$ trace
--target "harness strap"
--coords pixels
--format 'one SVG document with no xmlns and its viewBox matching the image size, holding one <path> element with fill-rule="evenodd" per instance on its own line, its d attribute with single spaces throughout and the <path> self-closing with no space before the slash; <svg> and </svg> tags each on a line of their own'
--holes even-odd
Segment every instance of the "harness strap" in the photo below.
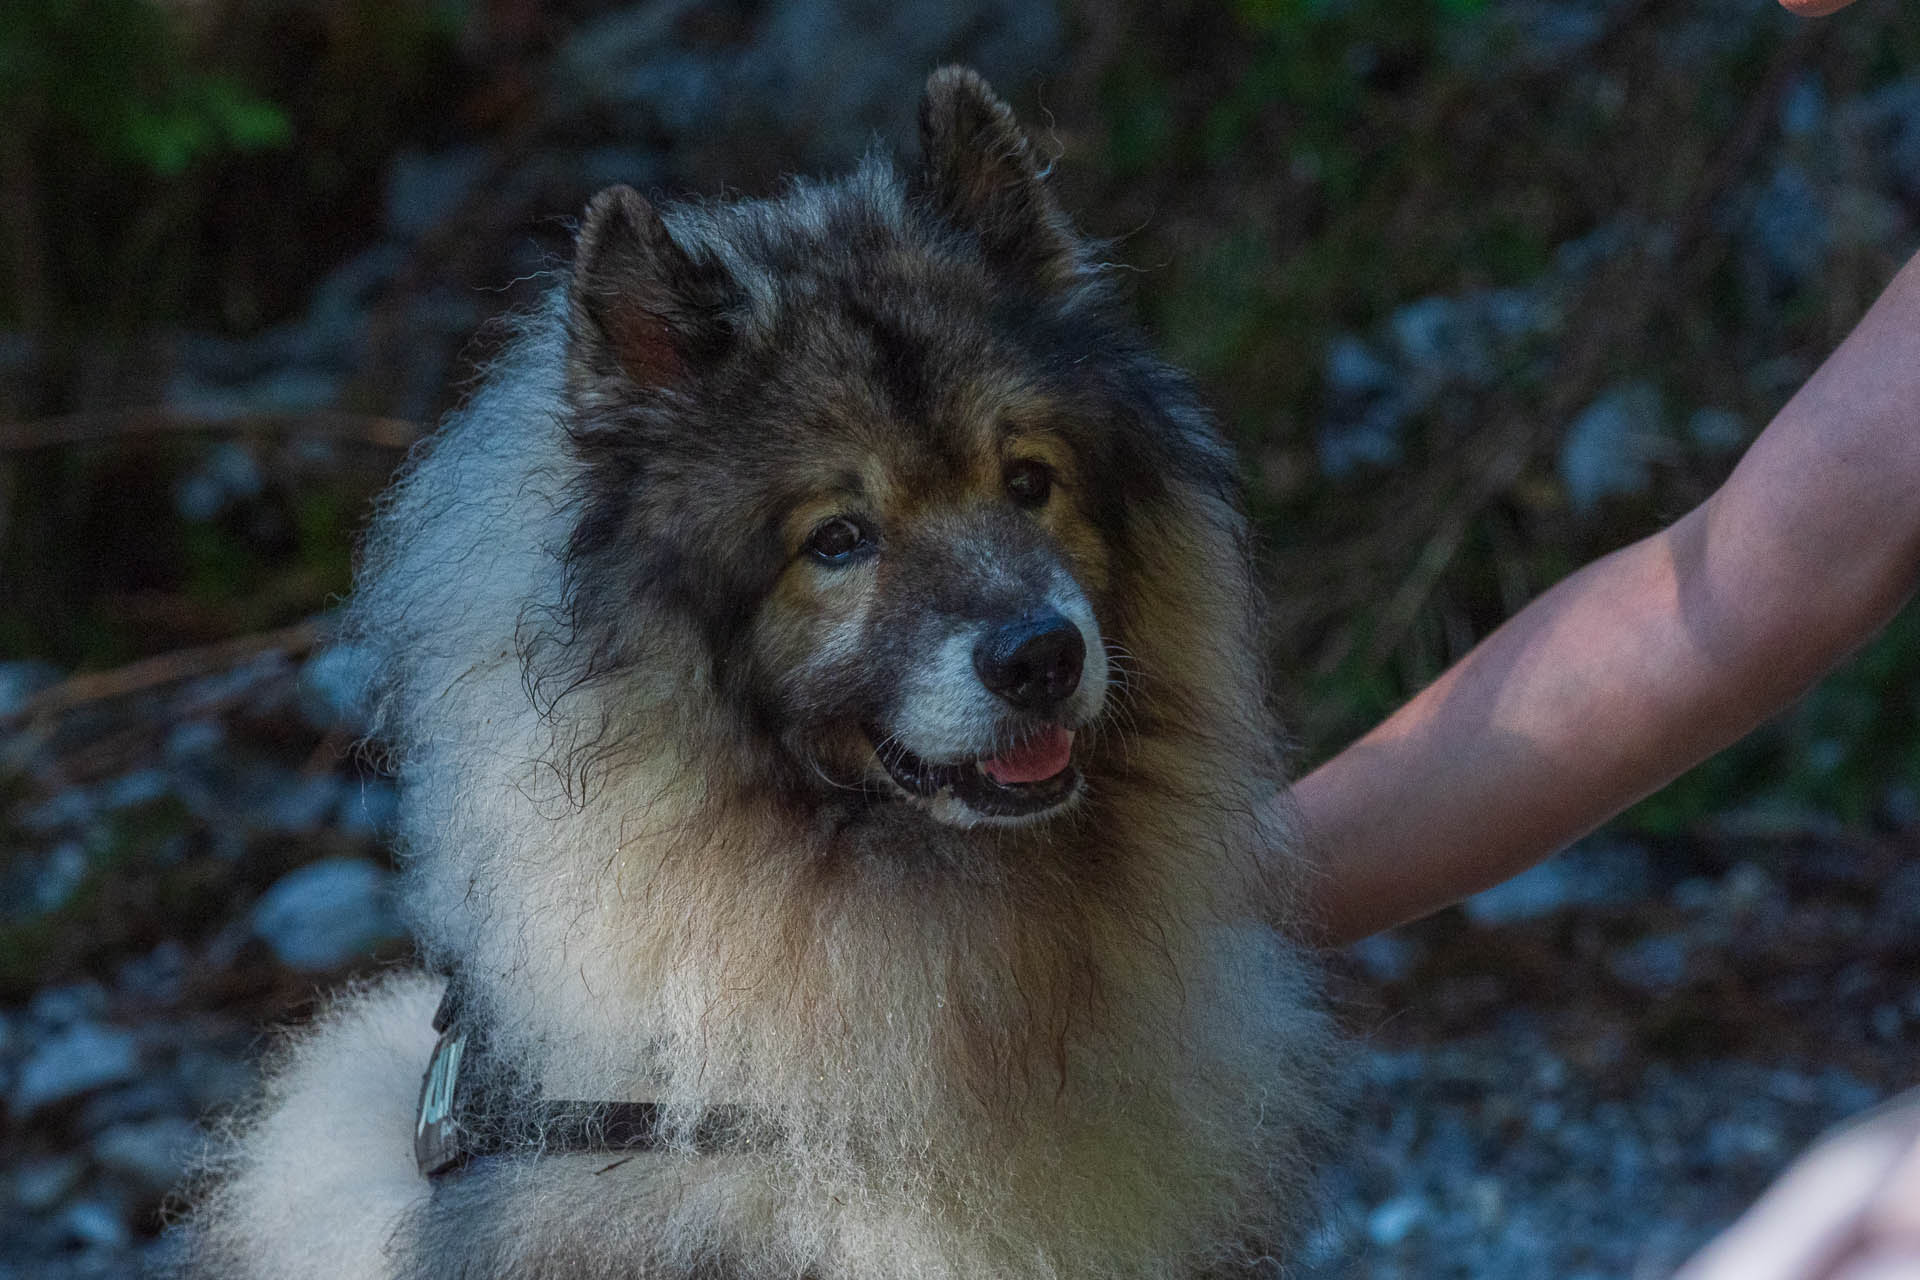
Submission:
<svg viewBox="0 0 1920 1280">
<path fill-rule="evenodd" d="M 441 1033 L 423 1077 L 414 1138 L 415 1159 L 422 1175 L 433 1179 L 462 1167 L 473 1158 L 524 1149 L 503 1132 L 504 1126 L 486 1123 L 491 1110 L 471 1068 L 482 1052 L 482 1040 L 460 1017 L 454 982 L 450 982 L 432 1024 Z M 533 1106 L 523 1121 L 539 1135 L 538 1154 L 597 1152 L 648 1152 L 666 1147 L 664 1108 L 656 1102 L 544 1101 Z M 764 1148 L 766 1137 L 749 1126 L 744 1108 L 723 1105 L 706 1108 L 691 1135 L 691 1152 L 704 1154 Z"/>
</svg>

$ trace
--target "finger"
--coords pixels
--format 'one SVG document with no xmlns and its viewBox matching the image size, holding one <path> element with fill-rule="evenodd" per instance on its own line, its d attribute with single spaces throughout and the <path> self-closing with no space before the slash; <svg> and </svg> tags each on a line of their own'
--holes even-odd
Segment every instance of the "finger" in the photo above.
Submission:
<svg viewBox="0 0 1920 1280">
<path fill-rule="evenodd" d="M 1866 1216 L 1863 1224 L 1870 1237 L 1920 1251 L 1920 1131 L 1910 1133 L 1910 1146 L 1887 1176 Z"/>
<path fill-rule="evenodd" d="M 1850 4 L 1853 0 L 1780 0 L 1784 7 L 1801 17 L 1822 17 L 1838 11 Z"/>
<path fill-rule="evenodd" d="M 1826 1272 L 1858 1237 L 1863 1211 L 1908 1146 L 1907 1137 L 1867 1125 L 1831 1139 L 1800 1160 L 1744 1216 L 1692 1260 L 1674 1280 L 1815 1280 Z"/>
<path fill-rule="evenodd" d="M 1820 1280 L 1920 1280 L 1920 1254 L 1910 1253 L 1903 1257 L 1882 1255 L 1850 1260 Z"/>
</svg>

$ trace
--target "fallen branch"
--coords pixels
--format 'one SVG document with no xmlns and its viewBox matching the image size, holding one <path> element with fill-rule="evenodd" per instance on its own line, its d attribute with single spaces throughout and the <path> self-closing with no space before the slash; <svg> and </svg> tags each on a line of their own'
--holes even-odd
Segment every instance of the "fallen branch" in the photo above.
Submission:
<svg viewBox="0 0 1920 1280">
<path fill-rule="evenodd" d="M 199 433 L 299 435 L 324 437 L 383 449 L 405 450 L 420 436 L 420 425 L 405 419 L 332 410 L 224 415 L 183 415 L 159 408 L 74 414 L 25 422 L 0 422 L 0 451 L 19 452 L 143 436 Z"/>
<path fill-rule="evenodd" d="M 35 694 L 10 713 L 0 717 L 0 724 L 10 727 L 48 719 L 86 705 L 140 693 L 227 670 L 264 652 L 281 651 L 296 657 L 314 648 L 325 631 L 320 619 L 308 619 L 286 627 L 236 637 L 206 645 L 163 653 L 110 670 L 78 674 Z"/>
</svg>

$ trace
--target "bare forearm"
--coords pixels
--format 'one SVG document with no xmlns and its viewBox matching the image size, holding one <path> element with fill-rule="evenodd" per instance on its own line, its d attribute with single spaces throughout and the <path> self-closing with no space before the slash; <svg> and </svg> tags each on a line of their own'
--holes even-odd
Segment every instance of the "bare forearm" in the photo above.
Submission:
<svg viewBox="0 0 1920 1280">
<path fill-rule="evenodd" d="M 1668 529 L 1589 566 L 1535 601 L 1392 718 L 1297 785 L 1296 794 L 1323 873 L 1313 886 L 1317 918 L 1330 941 L 1348 940 L 1433 910 L 1523 869 L 1738 737 L 1790 700 L 1882 623 L 1911 590 L 1920 553 L 1920 258 L 1903 271 L 1857 330 L 1770 426 L 1718 494 Z"/>
<path fill-rule="evenodd" d="M 1678 701 L 1713 689 L 1698 678 L 1709 659 L 1697 651 L 1675 608 L 1677 547 L 1685 530 L 1679 526 L 1587 567 L 1529 606 L 1389 720 L 1298 784 L 1295 794 L 1325 874 L 1319 880 L 1318 919 L 1332 942 L 1347 941 L 1428 912 L 1512 875 L 1580 834 L 1748 728 L 1725 706 L 1704 705 L 1684 712 Z"/>
</svg>

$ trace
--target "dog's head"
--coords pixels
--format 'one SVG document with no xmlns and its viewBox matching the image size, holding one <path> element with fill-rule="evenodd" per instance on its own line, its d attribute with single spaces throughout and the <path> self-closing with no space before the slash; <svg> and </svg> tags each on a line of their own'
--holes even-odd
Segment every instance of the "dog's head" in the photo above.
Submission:
<svg viewBox="0 0 1920 1280">
<path fill-rule="evenodd" d="M 660 211 L 626 187 L 596 196 L 582 224 L 568 304 L 570 430 L 585 466 L 581 514 L 571 546 L 571 619 L 604 674 L 673 662 L 715 692 L 741 754 L 762 762 L 779 791 L 823 801 L 856 795 L 904 801 L 953 826 L 1030 823 L 1065 810 L 1084 790 L 1089 741 L 1114 705 L 1141 554 L 1173 487 L 1230 488 L 1228 458 L 1174 376 L 1132 334 L 1054 199 L 1011 112 L 974 73 L 950 68 L 931 77 L 921 109 L 922 161 L 906 182 L 873 161 L 845 182 L 797 186 L 777 200 Z"/>
</svg>

